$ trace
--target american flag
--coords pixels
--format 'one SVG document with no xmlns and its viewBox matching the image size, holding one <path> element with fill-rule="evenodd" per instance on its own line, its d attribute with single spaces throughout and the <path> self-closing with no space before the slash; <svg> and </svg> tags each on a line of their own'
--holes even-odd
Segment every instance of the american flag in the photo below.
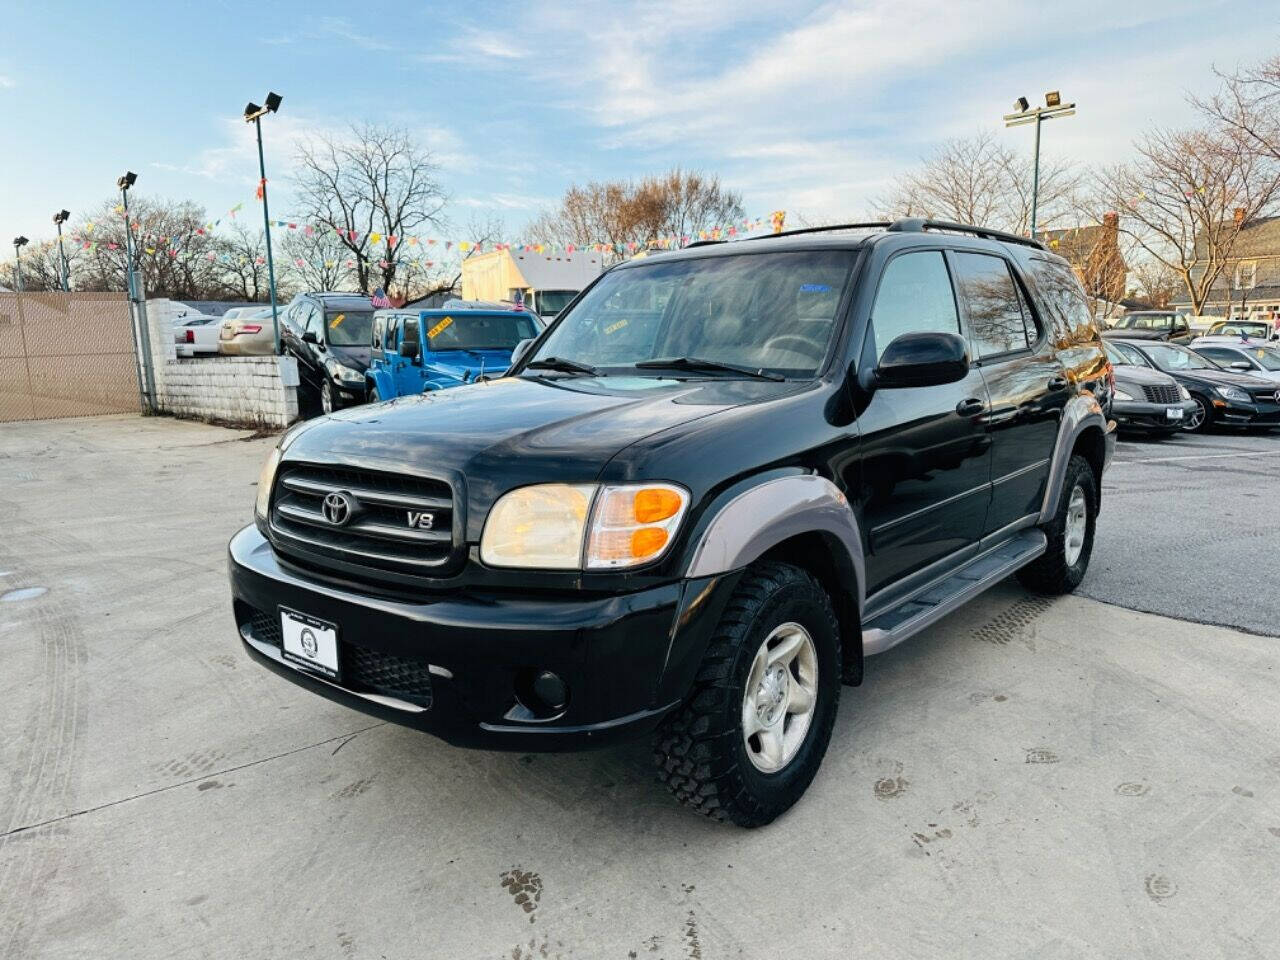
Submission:
<svg viewBox="0 0 1280 960">
<path fill-rule="evenodd" d="M 374 308 L 391 308 L 392 305 L 384 290 L 380 286 L 374 292 L 371 298 L 371 303 Z"/>
</svg>

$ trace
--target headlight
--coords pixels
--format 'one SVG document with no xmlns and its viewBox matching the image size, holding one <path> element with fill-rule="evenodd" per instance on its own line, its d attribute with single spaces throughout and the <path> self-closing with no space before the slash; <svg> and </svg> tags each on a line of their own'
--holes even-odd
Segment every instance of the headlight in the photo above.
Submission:
<svg viewBox="0 0 1280 960">
<path fill-rule="evenodd" d="M 338 380 L 344 383 L 355 384 L 363 384 L 365 379 L 364 373 L 346 366 L 336 361 L 332 361 L 329 366 L 331 374 Z"/>
<path fill-rule="evenodd" d="M 658 559 L 668 549 L 689 502 L 688 492 L 665 482 L 606 486 L 550 484 L 529 486 L 515 490 L 501 497 L 489 514 L 481 540 L 481 560 L 490 566 L 559 569 L 603 569 L 627 568 Z"/>
<path fill-rule="evenodd" d="M 490 511 L 481 539 L 481 560 L 490 566 L 568 569 L 580 568 L 586 521 L 595 489 L 594 485 L 543 484 L 519 488 L 503 496 Z"/>
<path fill-rule="evenodd" d="M 1250 398 L 1247 392 L 1237 387 L 1231 386 L 1222 386 L 1216 388 L 1217 392 L 1225 399 L 1230 401 L 1237 402 L 1248 403 Z"/>
<path fill-rule="evenodd" d="M 281 446 L 277 445 L 270 452 L 260 472 L 256 498 L 255 511 L 258 516 L 265 519 L 268 515 L 270 496 L 274 480 L 282 455 Z"/>
<path fill-rule="evenodd" d="M 1124 401 L 1133 401 L 1135 398 L 1123 390 L 1117 387 L 1114 391 L 1112 399 Z"/>
<path fill-rule="evenodd" d="M 1182 400 L 1188 400 L 1192 398 L 1189 392 L 1185 387 L 1186 386 L 1179 385 L 1178 388 L 1179 395 Z"/>
</svg>

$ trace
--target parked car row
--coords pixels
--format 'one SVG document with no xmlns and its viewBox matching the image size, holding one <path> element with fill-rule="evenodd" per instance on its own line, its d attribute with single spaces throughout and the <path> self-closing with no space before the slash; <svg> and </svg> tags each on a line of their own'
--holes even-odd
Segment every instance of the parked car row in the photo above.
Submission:
<svg viewBox="0 0 1280 960">
<path fill-rule="evenodd" d="M 1108 336 L 1104 345 L 1114 368 L 1116 387 L 1111 413 L 1120 428 L 1164 435 L 1181 431 L 1203 432 L 1215 424 L 1267 430 L 1280 425 L 1280 349 L 1262 343 L 1221 336 L 1197 338 L 1188 346 L 1166 341 Z"/>
</svg>

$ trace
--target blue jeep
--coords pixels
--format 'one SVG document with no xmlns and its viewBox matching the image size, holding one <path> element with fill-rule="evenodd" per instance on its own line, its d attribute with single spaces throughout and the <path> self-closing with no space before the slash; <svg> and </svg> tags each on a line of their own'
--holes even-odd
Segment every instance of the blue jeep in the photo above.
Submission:
<svg viewBox="0 0 1280 960">
<path fill-rule="evenodd" d="M 544 327 L 538 315 L 522 310 L 472 309 L 466 307 L 415 311 L 383 310 L 376 312 L 372 323 L 371 361 L 366 375 L 369 403 L 470 383 L 483 375 L 502 375 L 511 364 L 513 350 L 521 341 L 538 336 Z"/>
</svg>

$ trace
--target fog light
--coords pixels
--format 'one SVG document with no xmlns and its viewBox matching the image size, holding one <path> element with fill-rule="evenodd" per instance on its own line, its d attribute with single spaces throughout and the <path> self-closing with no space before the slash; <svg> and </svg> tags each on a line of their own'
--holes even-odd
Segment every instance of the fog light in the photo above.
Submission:
<svg viewBox="0 0 1280 960">
<path fill-rule="evenodd" d="M 548 671 L 542 671 L 536 675 L 532 683 L 532 692 L 548 711 L 557 712 L 563 709 L 567 701 L 567 687 L 564 681 L 555 673 Z"/>
</svg>

